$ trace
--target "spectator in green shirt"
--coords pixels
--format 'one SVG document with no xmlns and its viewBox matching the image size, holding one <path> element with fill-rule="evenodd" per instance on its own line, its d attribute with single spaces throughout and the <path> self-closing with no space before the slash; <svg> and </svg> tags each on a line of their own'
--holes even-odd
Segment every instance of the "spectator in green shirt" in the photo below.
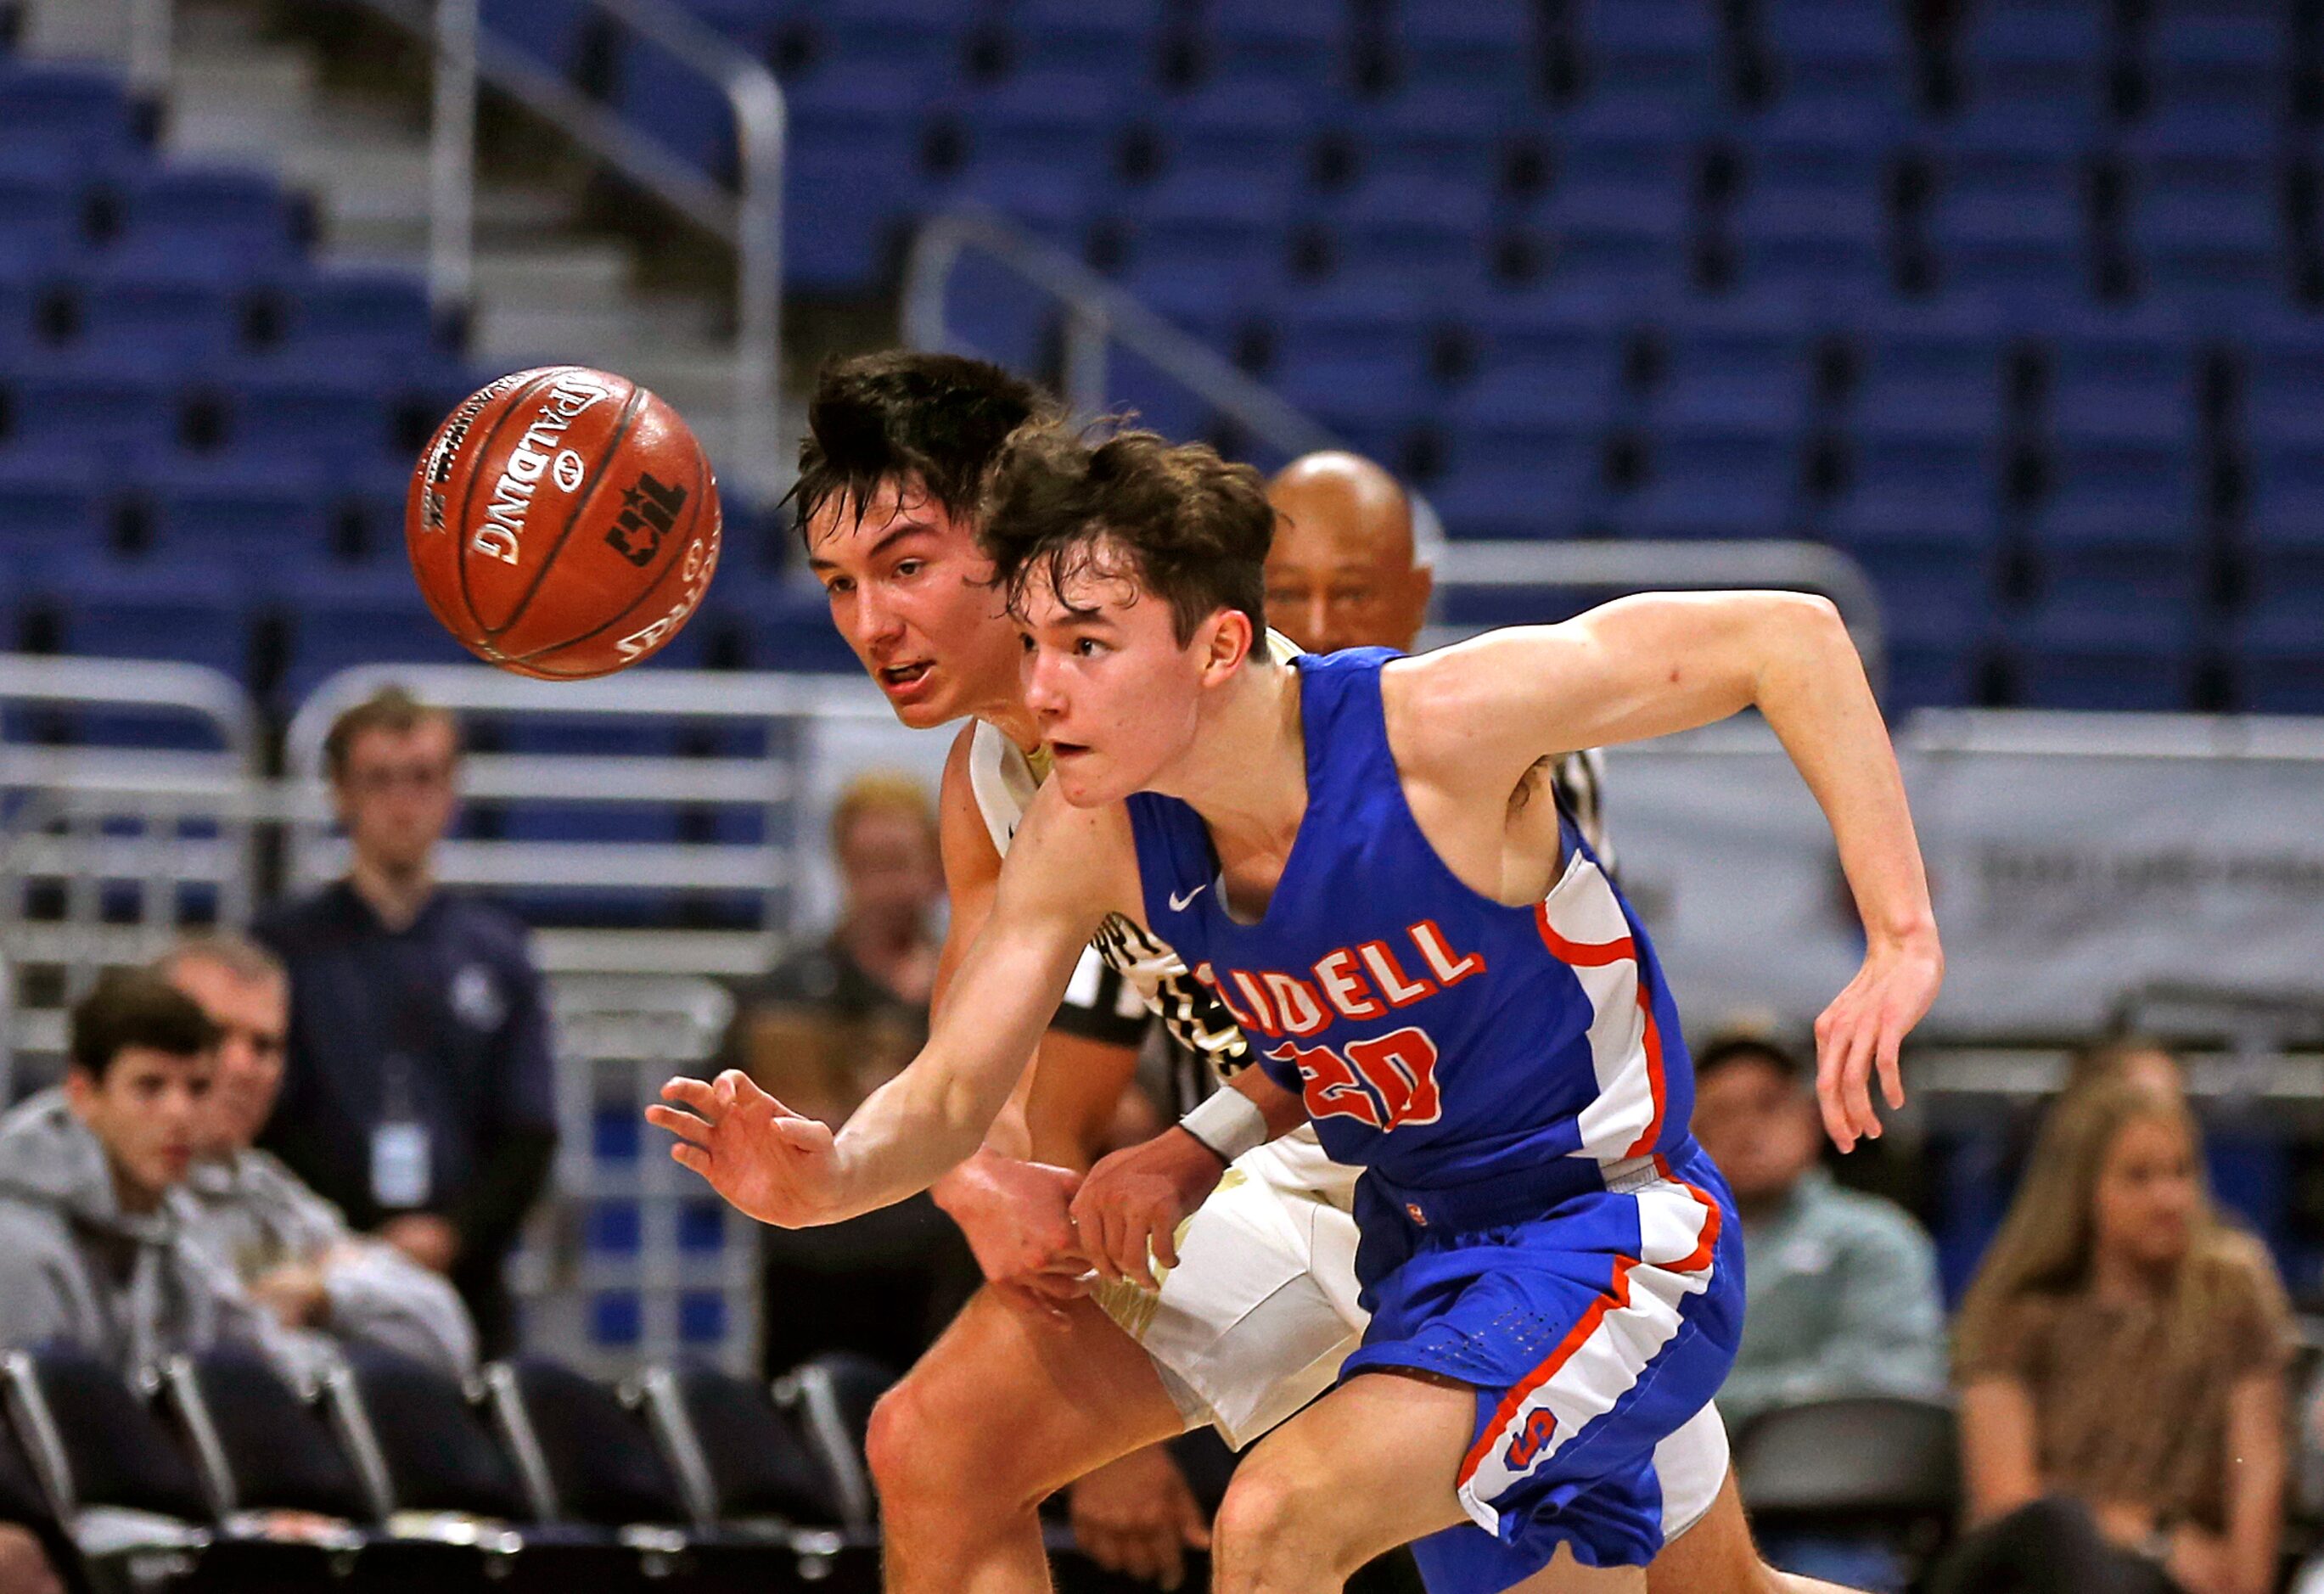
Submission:
<svg viewBox="0 0 2324 1594">
<path fill-rule="evenodd" d="M 1717 1404 L 1731 1432 L 1769 1411 L 1829 1397 L 1872 1393 L 1942 1396 L 1946 1387 L 1946 1330 L 1934 1250 L 1929 1238 L 1904 1210 L 1883 1199 L 1843 1189 L 1818 1164 L 1821 1137 L 1815 1103 L 1802 1061 L 1777 1043 L 1752 1037 L 1716 1042 L 1697 1056 L 1693 1132 L 1728 1179 L 1743 1221 L 1748 1272 L 1747 1318 L 1739 1355 Z"/>
</svg>

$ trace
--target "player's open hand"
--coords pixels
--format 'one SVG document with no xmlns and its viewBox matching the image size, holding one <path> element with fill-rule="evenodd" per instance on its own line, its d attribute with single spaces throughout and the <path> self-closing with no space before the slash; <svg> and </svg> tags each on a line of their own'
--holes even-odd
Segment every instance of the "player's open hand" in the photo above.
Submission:
<svg viewBox="0 0 2324 1594">
<path fill-rule="evenodd" d="M 1070 1299 L 1085 1293 L 1089 1263 L 1079 1246 L 1069 1207 L 1083 1176 L 1071 1169 L 980 1152 L 938 1183 L 934 1193 L 939 1204 L 961 1229 L 986 1279 L 995 1285 L 1028 1290 L 1056 1299 Z"/>
<path fill-rule="evenodd" d="M 1185 1581 L 1185 1552 L 1210 1549 L 1209 1525 L 1179 1466 L 1166 1445 L 1154 1445 L 1134 1451 L 1084 1476 L 1072 1486 L 1068 1502 L 1076 1544 L 1100 1567 L 1176 1590 Z"/>
<path fill-rule="evenodd" d="M 1872 944 L 1857 975 L 1816 1020 L 1818 1099 L 1826 1129 L 1841 1152 L 1852 1151 L 1859 1138 L 1877 1138 L 1883 1131 L 1870 1096 L 1870 1081 L 1877 1072 L 1885 1104 L 1893 1110 L 1904 1104 L 1898 1055 L 1903 1039 L 1929 1010 L 1941 984 L 1945 960 L 1932 927 L 1923 933 Z"/>
<path fill-rule="evenodd" d="M 1185 1130 L 1174 1129 L 1146 1142 L 1110 1155 L 1095 1165 L 1073 1202 L 1072 1212 L 1083 1247 L 1099 1275 L 1109 1280 L 1127 1279 L 1149 1288 L 1159 1287 L 1156 1262 L 1165 1268 L 1177 1266 L 1176 1238 L 1179 1227 L 1216 1187 L 1222 1172 L 1218 1156 Z"/>
<path fill-rule="evenodd" d="M 791 1111 L 739 1070 L 729 1069 L 710 1082 L 687 1077 L 673 1078 L 661 1090 L 664 1100 L 685 1107 L 649 1106 L 647 1119 L 679 1137 L 670 1149 L 673 1158 L 704 1176 L 733 1206 L 759 1221 L 783 1228 L 801 1228 L 836 1221 L 837 1156 L 833 1131 L 823 1123 Z"/>
</svg>

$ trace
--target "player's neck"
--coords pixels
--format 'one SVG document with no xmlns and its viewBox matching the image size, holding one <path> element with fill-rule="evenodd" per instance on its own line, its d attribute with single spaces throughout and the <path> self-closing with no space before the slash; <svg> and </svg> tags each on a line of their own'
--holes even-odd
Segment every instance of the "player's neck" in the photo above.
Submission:
<svg viewBox="0 0 2324 1594">
<path fill-rule="evenodd" d="M 1201 725 L 1183 760 L 1155 782 L 1154 789 L 1186 801 L 1205 821 L 1223 864 L 1246 856 L 1287 853 L 1308 804 L 1298 671 L 1286 666 L 1266 665 L 1243 668 L 1204 707 Z"/>
<path fill-rule="evenodd" d="M 1020 696 L 1013 696 L 975 711 L 973 717 L 992 726 L 1023 752 L 1031 754 L 1041 746 L 1043 737 L 1038 720 L 1024 705 Z"/>
</svg>

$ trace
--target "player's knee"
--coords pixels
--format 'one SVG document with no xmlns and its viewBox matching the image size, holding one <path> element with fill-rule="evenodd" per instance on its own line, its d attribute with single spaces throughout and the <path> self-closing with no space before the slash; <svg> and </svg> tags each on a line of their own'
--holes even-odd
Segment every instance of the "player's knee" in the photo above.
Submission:
<svg viewBox="0 0 2324 1594">
<path fill-rule="evenodd" d="M 977 1409 L 977 1392 L 944 1362 L 928 1360 L 890 1388 L 874 1406 L 866 1437 L 866 1457 L 885 1510 L 986 1509 L 1007 1503 L 997 1497 L 1011 1489 L 1008 1452 L 991 1442 L 1008 1429 L 1006 1423 Z"/>
<path fill-rule="evenodd" d="M 908 1505 L 930 1493 L 933 1471 L 931 1447 L 942 1442 L 942 1425 L 930 1421 L 926 1400 L 914 1374 L 890 1388 L 875 1404 L 866 1433 L 866 1459 L 884 1507 L 899 1501 Z"/>
<path fill-rule="evenodd" d="M 1236 1474 L 1213 1522 L 1213 1534 L 1218 1564 L 1231 1571 L 1230 1587 L 1259 1590 L 1274 1586 L 1278 1571 L 1297 1583 L 1303 1576 L 1311 1582 L 1318 1567 L 1344 1577 L 1370 1558 L 1351 1539 L 1344 1505 L 1320 1473 L 1303 1477 L 1297 1470 L 1248 1463 Z"/>
</svg>

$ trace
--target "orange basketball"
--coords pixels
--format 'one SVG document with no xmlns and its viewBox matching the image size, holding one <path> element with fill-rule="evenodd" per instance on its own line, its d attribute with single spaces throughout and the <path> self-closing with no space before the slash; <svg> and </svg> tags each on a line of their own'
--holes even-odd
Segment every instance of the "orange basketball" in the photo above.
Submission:
<svg viewBox="0 0 2324 1594">
<path fill-rule="evenodd" d="M 407 499 L 407 552 L 429 609 L 463 645 L 486 660 L 518 673 L 549 679 L 604 676 L 651 656 L 679 631 L 700 604 L 720 556 L 721 515 L 713 473 L 696 439 L 672 408 L 623 377 L 579 366 L 554 366 L 516 373 L 492 382 L 455 408 L 421 454 Z"/>
</svg>

